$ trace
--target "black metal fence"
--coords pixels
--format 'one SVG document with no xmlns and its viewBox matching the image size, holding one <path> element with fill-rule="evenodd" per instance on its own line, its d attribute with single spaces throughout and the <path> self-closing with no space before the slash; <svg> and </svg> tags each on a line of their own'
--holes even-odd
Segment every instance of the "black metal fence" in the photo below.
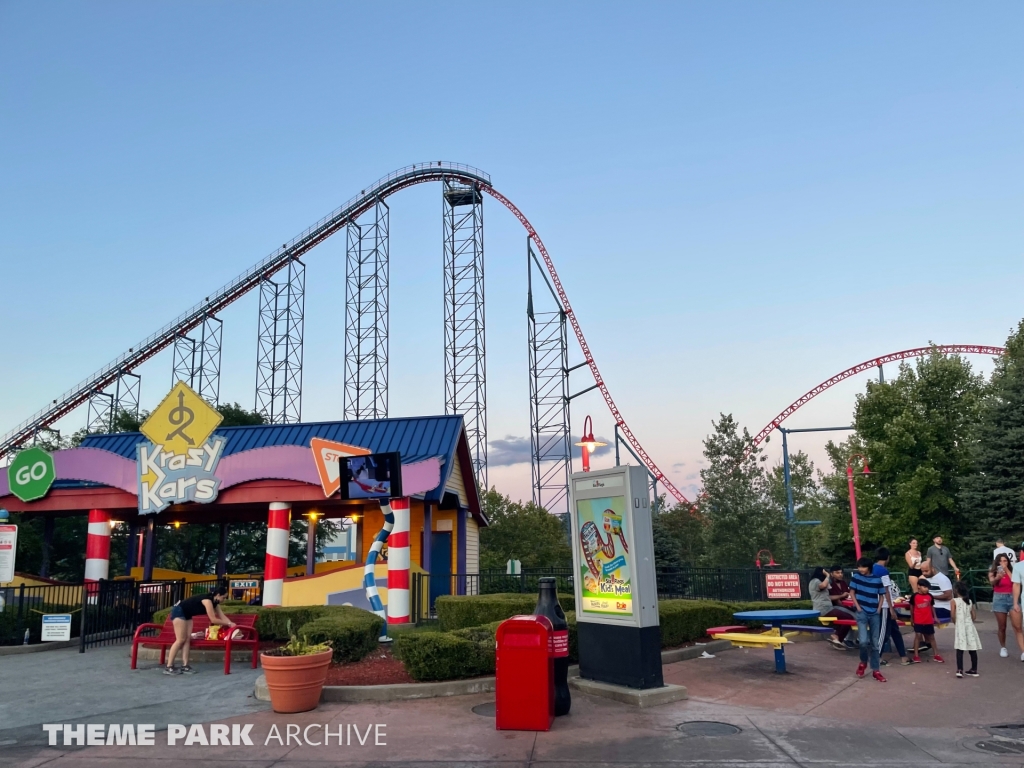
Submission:
<svg viewBox="0 0 1024 768">
<path fill-rule="evenodd" d="M 155 612 L 172 606 L 183 597 L 185 584 L 179 581 L 165 582 L 136 582 L 132 580 L 102 581 L 85 585 L 83 589 L 84 599 L 79 635 L 81 653 L 90 647 L 126 642 L 132 638 L 137 627 L 141 624 L 151 621 Z"/>
<path fill-rule="evenodd" d="M 127 578 L 78 584 L 0 587 L 0 646 L 41 643 L 42 616 L 46 614 L 72 614 L 71 637 L 79 639 L 80 649 L 130 640 L 139 624 L 151 622 L 154 612 L 170 607 L 180 599 L 211 592 L 221 580 L 215 579 L 188 582 L 184 580 L 139 582 Z M 260 593 L 258 588 L 239 590 L 239 599 L 249 600 Z"/>
<path fill-rule="evenodd" d="M 687 599 L 738 602 L 767 601 L 766 575 L 770 573 L 799 573 L 801 596 L 807 600 L 811 569 L 703 568 L 697 567 L 665 568 L 656 568 L 659 599 Z M 499 570 L 485 570 L 477 574 L 457 574 L 447 575 L 413 574 L 411 588 L 411 617 L 413 621 L 428 621 L 437 617 L 434 608 L 435 599 L 442 595 L 482 595 L 500 593 L 537 593 L 539 578 L 554 577 L 557 581 L 557 590 L 562 593 L 573 593 L 573 568 L 554 568 L 550 569 L 524 569 L 518 574 L 508 574 Z"/>
<path fill-rule="evenodd" d="M 83 596 L 81 584 L 27 586 L 23 584 L 17 586 L 0 588 L 0 645 L 10 645 L 40 642 L 42 614 L 72 614 L 72 636 L 77 636 L 79 622 L 75 620 L 81 608 Z"/>
</svg>

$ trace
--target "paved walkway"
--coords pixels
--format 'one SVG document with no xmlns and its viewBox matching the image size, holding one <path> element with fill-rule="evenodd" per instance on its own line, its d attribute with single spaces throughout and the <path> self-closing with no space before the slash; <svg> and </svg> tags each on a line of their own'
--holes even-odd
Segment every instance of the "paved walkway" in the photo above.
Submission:
<svg viewBox="0 0 1024 768">
<path fill-rule="evenodd" d="M 310 714 L 277 715 L 246 698 L 252 678 L 205 674 L 186 680 L 147 673 L 134 696 L 140 701 L 156 690 L 163 698 L 158 710 L 171 722 L 250 724 L 254 746 L 206 747 L 167 746 L 163 733 L 154 747 L 51 748 L 21 743 L 0 748 L 0 766 L 49 767 L 94 766 L 169 768 L 200 763 L 230 766 L 442 766 L 505 768 L 512 766 L 702 766 L 742 764 L 751 768 L 899 765 L 903 768 L 946 766 L 1024 765 L 1024 729 L 1006 731 L 991 726 L 1024 722 L 1024 666 L 1017 655 L 999 659 L 990 615 L 982 630 L 981 679 L 955 679 L 955 665 L 928 663 L 908 668 L 888 667 L 889 684 L 855 679 L 856 654 L 835 651 L 822 642 L 797 643 L 786 650 L 792 675 L 775 677 L 770 650 L 728 651 L 711 660 L 693 660 L 666 666 L 666 680 L 687 684 L 691 699 L 644 711 L 576 693 L 571 715 L 557 720 L 551 733 L 496 732 L 492 718 L 473 714 L 472 707 L 494 700 L 490 694 L 387 704 L 326 704 Z M 334 732 L 342 725 L 351 743 L 315 746 L 302 743 L 281 744 L 268 736 L 276 725 L 283 739 L 310 726 L 310 741 L 321 741 L 324 723 Z M 105 723 L 153 722 L 131 707 L 109 707 L 77 720 Z M 694 721 L 713 721 L 736 726 L 734 735 L 692 736 L 677 726 Z M 195 701 L 165 694 L 171 685 L 194 683 L 205 692 Z M 349 725 L 364 733 L 372 724 L 381 724 L 381 746 L 375 746 L 372 732 L 361 747 Z M 89 711 L 77 692 L 66 702 L 58 702 L 62 713 Z M 0 714 L 5 717 L 23 708 L 2 692 Z M 977 746 L 1001 740 L 1001 755 Z M 44 685 L 57 684 L 43 668 L 36 667 Z M 236 706 L 232 718 L 223 712 Z"/>
<path fill-rule="evenodd" d="M 130 670 L 130 644 L 93 648 L 81 655 L 76 648 L 0 657 L 0 766 L 15 741 L 18 747 L 44 744 L 47 737 L 40 727 L 42 723 L 153 723 L 164 729 L 168 722 L 197 722 L 268 710 L 269 704 L 258 701 L 252 696 L 255 680 L 262 670 L 253 670 L 246 662 L 232 662 L 232 675 L 223 675 L 223 663 L 192 663 L 199 673 L 192 676 L 164 676 L 157 661 L 139 661 L 137 671 Z"/>
</svg>

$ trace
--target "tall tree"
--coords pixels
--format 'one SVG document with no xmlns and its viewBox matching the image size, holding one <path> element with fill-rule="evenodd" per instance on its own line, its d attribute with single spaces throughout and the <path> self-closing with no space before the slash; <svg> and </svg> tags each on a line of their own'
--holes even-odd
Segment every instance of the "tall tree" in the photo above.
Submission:
<svg viewBox="0 0 1024 768">
<path fill-rule="evenodd" d="M 786 552 L 786 522 L 781 509 L 769 503 L 760 449 L 754 448 L 745 456 L 745 451 L 751 444 L 751 437 L 745 428 L 741 430 L 732 415 L 720 414 L 720 420 L 713 422 L 714 432 L 704 442 L 704 455 L 709 465 L 700 472 L 706 497 L 700 508 L 709 522 L 706 530 L 708 558 L 718 566 L 751 566 L 759 550 L 768 549 L 774 554 Z"/>
<path fill-rule="evenodd" d="M 705 554 L 705 535 L 706 521 L 702 514 L 687 504 L 678 504 L 653 517 L 653 527 L 656 565 L 660 566 L 701 565 Z"/>
<path fill-rule="evenodd" d="M 532 503 L 513 502 L 508 496 L 502 496 L 493 486 L 483 497 L 483 507 L 490 524 L 480 530 L 480 568 L 485 569 L 504 569 L 508 560 L 513 559 L 519 560 L 524 568 L 549 567 L 572 567 L 572 556 L 562 523 L 559 517 Z"/>
<path fill-rule="evenodd" d="M 978 564 L 984 564 L 991 555 L 995 537 L 1003 537 L 1007 542 L 1024 540 L 1024 319 L 1006 341 L 1006 354 L 997 360 L 989 388 L 982 404 L 977 434 L 971 448 L 977 472 L 964 479 L 960 492 L 960 499 L 971 529 L 970 541 L 972 558 Z"/>
<path fill-rule="evenodd" d="M 854 419 L 857 434 L 863 439 L 879 493 L 879 507 L 862 515 L 862 535 L 897 548 L 913 535 L 926 542 L 937 534 L 945 536 L 954 546 L 965 539 L 970 527 L 957 499 L 962 479 L 972 472 L 974 458 L 970 448 L 974 441 L 985 386 L 983 378 L 973 372 L 969 363 L 958 355 L 947 356 L 934 349 L 931 354 L 918 360 L 915 368 L 903 363 L 897 377 L 885 383 L 871 382 L 857 400 Z"/>
<path fill-rule="evenodd" d="M 817 521 L 822 524 L 829 505 L 827 494 L 816 481 L 814 465 L 805 452 L 799 451 L 790 455 L 790 485 L 793 497 L 795 521 Z M 828 559 L 826 544 L 827 535 L 821 525 L 806 525 L 796 524 L 787 535 L 796 538 L 796 564 L 823 563 Z M 784 466 L 781 462 L 767 474 L 767 493 L 770 504 L 785 517 L 788 503 L 785 480 Z M 777 558 L 787 562 L 794 559 L 793 542 L 790 538 L 790 552 L 775 553 Z"/>
</svg>

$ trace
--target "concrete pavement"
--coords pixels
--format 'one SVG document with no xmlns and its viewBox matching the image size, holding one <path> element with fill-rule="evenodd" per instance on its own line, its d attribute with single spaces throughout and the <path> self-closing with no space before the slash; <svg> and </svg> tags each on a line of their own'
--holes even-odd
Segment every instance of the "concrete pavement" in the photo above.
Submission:
<svg viewBox="0 0 1024 768">
<path fill-rule="evenodd" d="M 855 679 L 856 654 L 834 651 L 825 643 L 796 643 L 786 650 L 792 675 L 774 676 L 771 650 L 727 651 L 714 659 L 687 661 L 665 666 L 665 680 L 687 685 L 691 699 L 643 711 L 610 701 L 576 694 L 571 715 L 557 720 L 551 733 L 496 732 L 492 718 L 473 714 L 473 707 L 493 700 L 493 694 L 386 703 L 324 704 L 313 713 L 278 715 L 245 702 L 242 676 L 207 675 L 231 681 L 228 689 L 211 689 L 197 702 L 164 697 L 160 710 L 171 722 L 251 725 L 252 746 L 168 746 L 162 732 L 153 747 L 50 747 L 26 742 L 0 747 L 0 767 L 137 766 L 141 761 L 156 768 L 212 763 L 229 766 L 445 766 L 503 768 L 510 766 L 702 766 L 743 764 L 752 768 L 792 766 L 869 766 L 895 763 L 905 767 L 1024 765 L 1024 729 L 1002 729 L 995 726 L 1024 722 L 1024 668 L 1018 654 L 999 660 L 990 615 L 985 617 L 979 679 L 956 679 L 954 663 L 887 668 L 887 684 Z M 134 710 L 104 710 L 75 720 L 106 723 L 151 723 Z M 704 721 L 733 725 L 732 735 L 699 736 Z M 346 736 L 343 746 L 308 743 L 323 740 L 324 724 Z M 199 715 L 205 706 L 244 707 L 229 717 L 214 711 Z M 163 691 L 165 678 L 139 677 L 140 685 Z M 3 692 L 0 716 L 19 710 Z M 68 703 L 60 711 L 81 713 L 85 705 Z M 939 640 L 953 638 L 947 630 Z"/>
</svg>

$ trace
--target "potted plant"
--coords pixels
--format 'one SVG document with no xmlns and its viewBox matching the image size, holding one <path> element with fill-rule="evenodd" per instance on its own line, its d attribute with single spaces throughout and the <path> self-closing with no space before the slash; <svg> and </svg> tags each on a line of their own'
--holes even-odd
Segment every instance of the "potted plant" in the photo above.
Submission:
<svg viewBox="0 0 1024 768">
<path fill-rule="evenodd" d="M 261 653 L 261 661 L 274 712 L 282 713 L 297 713 L 315 709 L 318 705 L 333 653 L 330 643 L 309 643 L 305 636 L 300 640 L 292 634 L 290 641 L 284 646 Z"/>
</svg>

